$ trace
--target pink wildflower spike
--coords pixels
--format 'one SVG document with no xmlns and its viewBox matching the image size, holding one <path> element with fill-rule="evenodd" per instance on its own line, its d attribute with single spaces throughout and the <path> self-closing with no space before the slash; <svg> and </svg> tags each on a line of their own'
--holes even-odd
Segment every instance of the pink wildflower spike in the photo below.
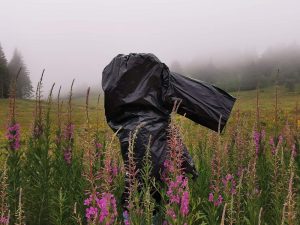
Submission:
<svg viewBox="0 0 300 225">
<path fill-rule="evenodd" d="M 223 200 L 223 198 L 220 194 L 218 198 L 219 204 L 222 204 Z"/>
<path fill-rule="evenodd" d="M 229 181 L 233 179 L 233 176 L 231 174 L 227 174 L 226 176 L 226 180 Z"/>
<path fill-rule="evenodd" d="M 167 208 L 166 214 L 171 217 L 171 218 L 176 219 L 176 215 L 173 209 L 169 208 L 168 210 Z"/>
<path fill-rule="evenodd" d="M 102 144 L 97 142 L 96 141 L 96 145 L 95 143 L 97 149 L 98 149 L 102 148 Z"/>
<path fill-rule="evenodd" d="M 84 200 L 84 205 L 88 206 L 92 203 L 91 202 L 89 198 Z"/>
<path fill-rule="evenodd" d="M 86 209 L 86 218 L 88 219 L 92 219 L 97 217 L 98 213 L 98 209 L 94 207 L 90 207 Z"/>
<path fill-rule="evenodd" d="M 217 207 L 221 205 L 223 201 L 223 198 L 220 194 L 218 198 L 214 203 L 214 205 Z"/>
<path fill-rule="evenodd" d="M 18 123 L 14 123 L 9 126 L 8 126 L 7 130 L 6 137 L 8 141 L 10 150 L 16 151 L 17 150 L 20 148 L 20 125 Z"/>
<path fill-rule="evenodd" d="M 183 216 L 186 216 L 189 212 L 189 192 L 185 191 L 182 196 L 181 200 L 181 204 L 180 211 Z"/>
<path fill-rule="evenodd" d="M 231 189 L 230 193 L 234 195 L 237 193 L 236 190 L 236 188 L 231 188 Z"/>
<path fill-rule="evenodd" d="M 213 193 L 209 193 L 208 201 L 211 202 L 215 201 L 214 200 L 214 196 Z"/>
<path fill-rule="evenodd" d="M 9 224 L 9 218 L 4 216 L 1 216 L 0 219 L 0 224 L 7 225 L 5 224 Z"/>
<path fill-rule="evenodd" d="M 96 218 L 98 218 L 99 222 L 101 223 L 105 222 L 107 224 L 113 224 L 117 215 L 117 211 L 116 200 L 114 196 L 112 194 L 108 193 L 103 193 L 100 199 L 96 196 L 100 194 L 97 191 L 96 195 L 90 195 L 90 197 L 84 201 L 84 205 L 88 206 L 94 202 L 94 205 L 86 209 L 86 218 L 89 220 Z"/>
<path fill-rule="evenodd" d="M 127 210 L 126 209 L 123 213 L 124 224 L 126 225 L 130 225 L 129 215 Z"/>
<path fill-rule="evenodd" d="M 222 178 L 222 182 L 224 186 L 228 186 L 227 185 L 228 180 L 226 178 Z"/>
<path fill-rule="evenodd" d="M 64 132 L 64 136 L 65 140 L 70 140 L 74 139 L 74 131 L 75 125 L 71 123 L 67 125 L 65 130 Z"/>
<path fill-rule="evenodd" d="M 70 147 L 68 148 L 64 151 L 64 159 L 69 166 L 71 164 L 72 156 L 71 148 Z"/>
</svg>

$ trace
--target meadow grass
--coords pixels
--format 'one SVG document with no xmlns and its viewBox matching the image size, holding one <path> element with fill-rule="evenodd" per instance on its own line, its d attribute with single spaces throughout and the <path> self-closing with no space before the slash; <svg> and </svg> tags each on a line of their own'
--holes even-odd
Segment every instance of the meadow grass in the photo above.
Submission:
<svg viewBox="0 0 300 225">
<path fill-rule="evenodd" d="M 300 96 L 299 92 L 289 93 L 282 87 L 275 87 L 260 90 L 231 93 L 238 98 L 224 132 L 220 135 L 196 124 L 181 116 L 174 116 L 173 122 L 179 129 L 183 140 L 194 159 L 200 175 L 194 182 L 180 172 L 170 176 L 170 180 L 158 188 L 164 200 L 157 206 L 149 194 L 149 186 L 153 181 L 147 183 L 138 191 L 133 177 L 130 201 L 134 206 L 128 208 L 125 224 L 273 224 L 300 224 L 300 181 L 299 132 L 300 108 L 297 104 Z M 16 99 L 16 112 L 15 119 L 21 128 L 21 148 L 17 152 L 10 149 L 5 135 L 10 120 L 8 100 L 0 99 L 0 138 L 1 166 L 0 203 L 1 217 L 10 217 L 10 224 L 124 224 L 124 209 L 119 205 L 124 186 L 125 169 L 121 158 L 118 141 L 107 125 L 104 117 L 103 98 L 94 95 L 88 98 L 60 99 L 61 111 L 57 111 L 56 95 L 46 101 L 41 101 L 41 119 L 36 111 L 36 101 Z M 44 130 L 40 133 L 33 132 L 39 118 Z M 144 176 L 148 177 L 149 166 L 146 162 Z M 175 191 L 178 196 L 178 202 L 173 200 Z M 152 215 L 155 208 L 159 209 L 154 218 Z M 134 175 L 134 163 L 130 170 Z"/>
</svg>

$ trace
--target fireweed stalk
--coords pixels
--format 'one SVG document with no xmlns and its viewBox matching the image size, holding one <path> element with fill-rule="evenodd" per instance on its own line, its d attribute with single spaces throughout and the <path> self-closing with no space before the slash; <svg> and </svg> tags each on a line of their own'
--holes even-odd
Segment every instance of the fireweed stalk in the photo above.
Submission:
<svg viewBox="0 0 300 225">
<path fill-rule="evenodd" d="M 61 115 L 62 117 L 62 111 L 63 101 L 60 101 L 61 86 L 60 85 L 57 97 L 57 122 L 56 137 L 55 142 L 57 149 L 61 149 L 62 139 L 62 120 Z"/>
<path fill-rule="evenodd" d="M 74 82 L 75 80 L 73 79 L 71 86 L 68 103 L 68 121 L 64 130 L 63 134 L 64 140 L 64 144 L 63 151 L 64 159 L 67 165 L 71 165 L 72 159 L 72 153 L 74 146 L 74 130 L 75 126 L 72 122 L 72 94 Z"/>
<path fill-rule="evenodd" d="M 61 86 L 58 92 L 56 106 L 57 104 L 57 124 L 55 136 L 55 145 L 54 154 L 51 158 L 51 169 L 52 167 L 51 176 L 51 197 L 50 204 L 51 224 L 69 224 L 72 219 L 71 212 L 75 202 L 81 202 L 82 197 L 77 194 L 81 192 L 80 189 L 82 189 L 81 184 L 84 179 L 81 179 L 81 163 L 78 163 L 78 160 L 73 161 L 72 165 L 66 163 L 63 149 L 67 145 L 65 140 L 68 139 L 69 132 L 62 129 L 62 105 L 63 103 L 60 99 Z M 82 207 L 78 210 L 83 213 Z"/>
<path fill-rule="evenodd" d="M 13 120 L 9 126 L 8 125 L 6 136 L 9 145 L 9 149 L 12 151 L 17 151 L 20 147 L 20 125 L 14 121 Z"/>
<path fill-rule="evenodd" d="M 257 156 L 260 154 L 262 154 L 263 150 L 263 145 L 265 138 L 265 130 L 260 130 L 262 131 L 257 130 L 253 130 L 253 140 L 255 147 L 255 152 Z"/>
<path fill-rule="evenodd" d="M 129 137 L 128 160 L 125 167 L 126 173 L 125 177 L 126 181 L 126 197 L 125 201 L 126 205 L 122 207 L 124 208 L 123 215 L 124 223 L 127 225 L 131 224 L 134 225 L 143 224 L 148 225 L 152 225 L 154 221 L 153 215 L 155 206 L 155 201 L 153 197 L 154 194 L 158 194 L 156 191 L 157 187 L 156 186 L 155 178 L 151 176 L 152 170 L 152 165 L 150 149 L 151 143 L 151 135 L 149 138 L 144 154 L 141 167 L 137 168 L 136 157 L 135 159 L 134 148 L 135 142 L 139 131 L 145 123 L 140 123 L 135 129 L 133 133 L 134 134 L 130 133 Z M 156 220 L 160 219 L 156 215 Z"/>
<path fill-rule="evenodd" d="M 99 142 L 95 147 L 94 143 L 96 142 L 92 138 L 88 138 L 85 144 L 85 147 L 88 148 L 88 171 L 84 174 L 89 184 L 89 189 L 85 192 L 89 195 L 84 201 L 84 206 L 86 207 L 85 216 L 88 224 L 98 225 L 103 224 L 107 225 L 115 223 L 117 216 L 117 210 L 116 197 L 112 194 L 113 188 L 113 184 L 114 178 L 117 174 L 117 169 L 113 169 L 114 161 L 112 155 L 112 143 L 116 133 L 113 137 L 109 146 L 106 150 L 104 154 L 104 166 L 98 171 L 94 169 L 98 169 L 95 164 L 99 157 L 97 155 L 101 147 Z M 86 137 L 90 137 L 95 135 L 90 135 L 91 129 L 90 130 L 88 107 L 89 94 L 90 88 L 88 88 L 86 98 Z M 103 182 L 100 184 L 100 180 Z"/>
<path fill-rule="evenodd" d="M 42 95 L 41 91 L 42 89 L 42 83 L 45 70 L 45 68 L 42 73 L 41 77 L 38 83 L 36 91 L 35 108 L 34 118 L 33 129 L 33 135 L 32 135 L 34 139 L 38 139 L 43 134 L 44 128 L 43 122 L 42 119 L 42 110 L 41 101 Z"/>
<path fill-rule="evenodd" d="M 295 145 L 293 145 L 290 156 L 290 160 L 288 169 L 290 174 L 289 183 L 287 190 L 287 194 L 283 208 L 282 213 L 282 223 L 283 225 L 286 221 L 287 224 L 296 224 L 297 222 L 297 217 L 296 200 L 295 202 L 296 196 L 294 185 L 294 183 L 295 177 L 294 179 L 295 167 L 294 163 L 295 161 Z"/>
<path fill-rule="evenodd" d="M 50 138 L 51 134 L 51 124 L 50 115 L 52 104 L 52 97 L 53 89 L 55 84 L 53 84 L 49 93 L 47 101 L 45 101 L 45 109 L 42 105 L 41 98 L 42 81 L 44 73 L 44 69 L 41 78 L 38 84 L 36 102 L 35 119 L 32 134 L 28 142 L 28 150 L 26 153 L 26 157 L 24 161 L 24 176 L 25 176 L 23 188 L 24 192 L 24 208 L 27 224 L 30 220 L 30 224 L 47 224 L 50 219 L 50 204 L 51 182 L 51 156 L 50 152 L 51 140 Z"/>
<path fill-rule="evenodd" d="M 6 136 L 8 143 L 8 149 L 11 153 L 12 152 L 19 150 L 20 146 L 20 126 L 16 121 L 15 117 L 16 105 L 15 103 L 16 99 L 16 85 L 18 77 L 21 71 L 21 68 L 20 68 L 16 77 L 14 80 L 12 86 L 11 84 L 9 99 L 9 123 L 7 129 Z"/>
<path fill-rule="evenodd" d="M 134 131 L 129 133 L 128 154 L 128 158 L 125 164 L 125 192 L 123 197 L 125 202 L 124 210 L 123 215 L 125 225 L 133 224 L 133 225 L 137 224 L 141 224 L 144 220 L 144 214 L 141 204 L 140 200 L 141 196 L 141 182 L 138 178 L 141 171 L 138 170 L 135 157 L 134 156 L 134 147 L 138 132 L 144 126 L 143 122 L 136 127 Z"/>
<path fill-rule="evenodd" d="M 164 163 L 164 173 L 163 179 L 165 180 L 167 187 L 166 195 L 167 199 L 165 219 L 164 224 L 187 224 L 189 211 L 189 194 L 188 177 L 186 177 L 182 168 L 183 160 L 183 150 L 184 146 L 182 140 L 179 126 L 176 125 L 174 121 L 174 112 L 176 112 L 178 108 L 180 103 L 175 102 L 168 130 L 168 150 L 167 159 Z"/>
<path fill-rule="evenodd" d="M 20 68 L 16 76 L 12 81 L 12 84 L 10 88 L 9 101 L 9 112 L 8 125 L 6 134 L 7 142 L 7 148 L 6 146 L 8 156 L 7 159 L 7 163 L 8 169 L 7 167 L 8 183 L 8 191 L 10 215 L 10 222 L 13 223 L 15 222 L 15 214 L 18 208 L 18 195 L 22 180 L 21 177 L 21 158 L 22 154 L 20 147 L 20 140 L 21 140 L 20 136 L 21 134 L 20 129 L 20 125 L 17 123 L 15 115 L 16 113 L 16 86 L 18 78 L 22 68 Z"/>
</svg>

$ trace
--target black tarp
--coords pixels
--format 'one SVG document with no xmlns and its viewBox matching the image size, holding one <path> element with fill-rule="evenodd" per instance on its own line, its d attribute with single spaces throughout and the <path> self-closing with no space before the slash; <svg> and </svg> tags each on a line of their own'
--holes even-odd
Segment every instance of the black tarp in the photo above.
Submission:
<svg viewBox="0 0 300 225">
<path fill-rule="evenodd" d="M 134 150 L 137 166 L 137 168 L 141 168 L 143 157 L 151 134 L 152 140 L 150 144 L 150 148 L 153 165 L 153 175 L 159 178 L 159 172 L 166 158 L 167 144 L 167 130 L 170 120 L 170 115 L 175 101 L 180 99 L 181 103 L 178 109 L 178 113 L 188 118 L 197 123 L 216 131 L 222 131 L 229 117 L 236 99 L 221 89 L 207 83 L 186 77 L 180 74 L 173 72 L 153 54 L 138 54 L 132 53 L 128 55 L 119 54 L 107 65 L 103 71 L 102 80 L 102 86 L 104 91 L 105 105 L 105 113 L 108 124 L 115 133 L 121 126 L 121 130 L 117 134 L 120 141 L 122 155 L 125 162 L 127 158 L 129 134 L 139 125 L 143 124 L 138 133 L 135 143 Z M 185 146 L 184 151 L 186 171 L 195 175 L 196 173 L 192 160 Z"/>
</svg>

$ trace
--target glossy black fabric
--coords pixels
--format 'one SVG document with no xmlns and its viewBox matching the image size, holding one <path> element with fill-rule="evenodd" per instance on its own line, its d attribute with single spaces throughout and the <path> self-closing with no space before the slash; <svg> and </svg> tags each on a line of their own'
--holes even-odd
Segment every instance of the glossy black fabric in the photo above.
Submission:
<svg viewBox="0 0 300 225">
<path fill-rule="evenodd" d="M 210 84 L 200 81 L 192 79 L 176 73 L 170 72 L 168 67 L 163 63 L 153 54 L 132 54 L 126 55 L 118 55 L 107 65 L 103 71 L 102 80 L 102 86 L 104 91 L 105 103 L 105 114 L 109 126 L 115 131 L 122 127 L 118 134 L 121 146 L 121 150 L 123 158 L 126 163 L 128 147 L 129 133 L 135 129 L 139 125 L 143 124 L 138 133 L 134 150 L 138 168 L 142 167 L 142 159 L 151 134 L 152 139 L 150 146 L 153 165 L 153 172 L 155 176 L 159 178 L 159 171 L 166 157 L 167 143 L 167 130 L 172 109 L 175 100 L 182 100 L 178 112 L 193 121 L 218 132 L 218 126 L 220 121 L 220 131 L 222 131 L 229 117 L 236 99 L 224 91 Z M 191 167 L 186 170 L 193 170 L 194 166 L 192 160 L 185 146 L 184 150 L 185 160 L 185 167 Z"/>
</svg>

